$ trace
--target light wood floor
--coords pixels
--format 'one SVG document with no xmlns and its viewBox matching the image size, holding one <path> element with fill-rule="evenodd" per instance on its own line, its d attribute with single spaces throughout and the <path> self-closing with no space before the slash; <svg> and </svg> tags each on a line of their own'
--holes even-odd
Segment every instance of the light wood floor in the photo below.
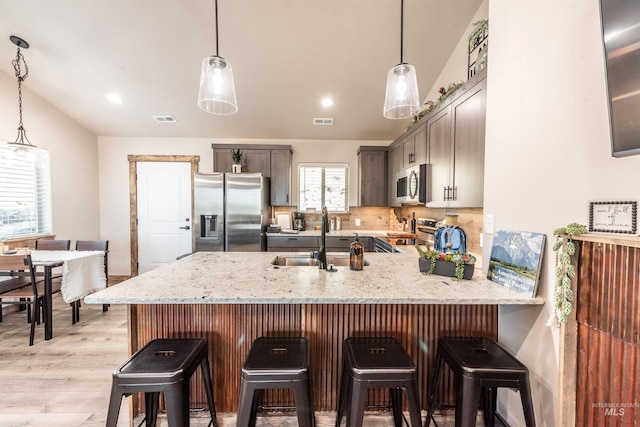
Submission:
<svg viewBox="0 0 640 427">
<path fill-rule="evenodd" d="M 28 347 L 29 325 L 26 320 L 26 312 L 13 312 L 5 307 L 4 320 L 0 325 L 0 426 L 95 427 L 104 426 L 109 399 L 112 373 L 128 356 L 127 341 L 126 306 L 111 306 L 108 312 L 102 313 L 102 306 L 84 304 L 81 309 L 80 322 L 72 326 L 70 308 L 57 294 L 54 298 L 54 318 L 53 339 L 45 342 L 42 324 L 36 327 L 35 344 Z M 258 426 L 281 427 L 297 427 L 297 420 L 294 415 L 276 416 L 267 415 L 258 417 Z M 365 417 L 365 427 L 393 426 L 390 414 L 372 414 Z M 318 427 L 333 427 L 335 423 L 335 413 L 317 413 L 316 418 Z M 235 427 L 235 414 L 218 414 L 219 427 Z M 128 399 L 123 399 L 118 426 L 129 426 L 128 415 Z M 208 414 L 193 414 L 191 425 L 195 427 L 206 426 L 209 421 Z M 439 426 L 446 427 L 453 425 L 451 413 L 444 417 L 436 417 Z M 159 426 L 166 426 L 166 419 L 159 419 Z M 136 419 L 136 425 L 142 420 Z"/>
</svg>

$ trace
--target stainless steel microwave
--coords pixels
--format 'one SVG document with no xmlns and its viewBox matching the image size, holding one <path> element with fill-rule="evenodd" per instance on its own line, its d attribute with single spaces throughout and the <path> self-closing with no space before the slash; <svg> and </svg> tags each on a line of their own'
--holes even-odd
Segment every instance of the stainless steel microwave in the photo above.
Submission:
<svg viewBox="0 0 640 427">
<path fill-rule="evenodd" d="M 429 169 L 427 164 L 421 164 L 402 171 L 397 174 L 396 191 L 396 202 L 404 204 L 424 204 L 429 201 L 428 198 L 428 185 L 427 187 Z"/>
</svg>

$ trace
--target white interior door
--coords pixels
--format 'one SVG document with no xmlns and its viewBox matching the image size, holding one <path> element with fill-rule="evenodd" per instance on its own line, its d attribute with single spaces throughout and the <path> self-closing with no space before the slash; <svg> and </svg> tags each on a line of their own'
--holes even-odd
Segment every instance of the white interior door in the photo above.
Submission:
<svg viewBox="0 0 640 427">
<path fill-rule="evenodd" d="M 192 204 L 191 195 L 191 162 L 137 162 L 138 226 L 138 272 L 143 273 L 176 260 L 179 255 L 192 252 L 191 209 Z"/>
</svg>

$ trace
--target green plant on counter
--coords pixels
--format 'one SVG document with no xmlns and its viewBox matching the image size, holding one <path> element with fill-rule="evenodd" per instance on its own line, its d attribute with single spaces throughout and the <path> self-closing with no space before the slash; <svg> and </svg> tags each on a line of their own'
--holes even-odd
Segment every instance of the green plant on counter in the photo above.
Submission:
<svg viewBox="0 0 640 427">
<path fill-rule="evenodd" d="M 232 160 L 234 161 L 234 164 L 240 164 L 242 159 L 243 153 L 240 149 L 234 150 L 232 148 L 231 153 Z"/>
<path fill-rule="evenodd" d="M 422 273 L 429 275 L 435 271 L 436 261 L 451 262 L 455 263 L 456 266 L 455 271 L 455 279 L 460 280 L 463 278 L 465 265 L 474 265 L 477 259 L 472 255 L 468 253 L 460 254 L 462 253 L 446 253 L 430 250 L 428 246 L 425 251 L 418 243 L 415 246 L 421 258 L 428 259 L 431 261 L 429 271 Z"/>
<path fill-rule="evenodd" d="M 572 288 L 571 282 L 576 276 L 576 271 L 575 267 L 571 262 L 571 257 L 576 253 L 576 246 L 571 237 L 576 234 L 584 234 L 588 231 L 586 226 L 575 223 L 571 223 L 565 227 L 554 230 L 554 234 L 556 241 L 553 247 L 553 251 L 557 253 L 556 258 L 554 296 L 554 313 L 550 322 L 555 323 L 555 319 L 562 324 L 566 322 L 573 309 L 574 294 Z"/>
</svg>

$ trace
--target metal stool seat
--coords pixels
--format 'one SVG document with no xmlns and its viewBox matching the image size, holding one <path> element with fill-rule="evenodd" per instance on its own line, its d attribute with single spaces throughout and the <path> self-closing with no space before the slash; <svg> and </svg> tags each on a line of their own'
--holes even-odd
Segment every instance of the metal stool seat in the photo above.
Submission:
<svg viewBox="0 0 640 427">
<path fill-rule="evenodd" d="M 106 427 L 116 427 L 122 397 L 137 392 L 145 392 L 145 418 L 147 427 L 155 427 L 159 404 L 159 393 L 163 393 L 169 427 L 189 427 L 189 411 L 190 379 L 196 370 L 200 366 L 206 392 L 211 419 L 210 425 L 217 427 L 215 408 L 206 341 L 202 339 L 157 339 L 151 341 L 141 348 L 113 373 L 112 387 Z"/>
<path fill-rule="evenodd" d="M 307 339 L 302 337 L 261 337 L 254 341 L 242 369 L 241 384 L 237 416 L 236 427 L 254 427 L 262 389 L 293 388 L 298 422 L 300 427 L 311 427 L 315 426 L 314 411 L 314 405 L 309 364 L 309 343 Z"/>
<path fill-rule="evenodd" d="M 434 375 L 431 387 L 426 426 L 428 427 L 433 416 L 435 395 L 438 382 L 443 366 L 443 361 L 447 363 L 453 372 L 456 397 L 455 420 L 455 427 L 475 426 L 476 414 L 480 401 L 480 396 L 484 397 L 484 417 L 485 425 L 494 426 L 497 391 L 497 387 L 507 387 L 519 389 L 522 402 L 526 427 L 535 427 L 534 412 L 530 390 L 528 370 L 525 366 L 494 340 L 482 337 L 441 337 L 438 341 L 438 345 Z"/>
<path fill-rule="evenodd" d="M 367 392 L 368 388 L 389 388 L 395 427 L 400 427 L 402 423 L 402 388 L 406 392 L 411 423 L 411 427 L 421 427 L 421 419 L 417 380 L 417 372 L 415 364 L 397 339 L 390 337 L 351 337 L 344 340 L 343 353 L 343 369 L 339 397 L 336 427 L 340 427 L 341 420 L 345 410 L 347 410 L 347 426 L 362 427 Z"/>
</svg>

